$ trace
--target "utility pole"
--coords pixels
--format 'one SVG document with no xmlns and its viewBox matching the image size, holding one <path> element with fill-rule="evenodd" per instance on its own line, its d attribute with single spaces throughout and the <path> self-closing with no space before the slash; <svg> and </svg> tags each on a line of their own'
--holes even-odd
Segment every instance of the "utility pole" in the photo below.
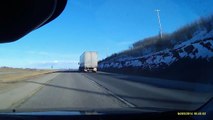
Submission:
<svg viewBox="0 0 213 120">
<path fill-rule="evenodd" d="M 156 11 L 159 25 L 160 33 L 160 37 L 162 40 L 162 27 L 160 19 L 160 10 L 158 9 L 154 10 Z"/>
</svg>

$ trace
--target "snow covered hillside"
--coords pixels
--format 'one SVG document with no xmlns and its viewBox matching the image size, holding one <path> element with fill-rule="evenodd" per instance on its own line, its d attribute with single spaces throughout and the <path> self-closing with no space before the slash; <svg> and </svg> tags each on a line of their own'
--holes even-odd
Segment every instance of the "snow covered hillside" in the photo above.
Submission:
<svg viewBox="0 0 213 120">
<path fill-rule="evenodd" d="M 114 72 L 129 73 L 138 74 L 161 77 L 165 78 L 180 79 L 212 79 L 213 67 L 213 30 L 208 31 L 204 29 L 199 29 L 193 33 L 193 37 L 190 39 L 177 44 L 172 48 L 168 49 L 168 48 L 160 51 L 151 53 L 143 56 L 139 56 L 135 57 L 126 55 L 126 56 L 117 57 L 113 59 L 105 60 L 100 61 L 99 64 L 98 69 L 102 71 Z"/>
<path fill-rule="evenodd" d="M 140 67 L 144 69 L 154 69 L 168 66 L 173 63 L 178 61 L 179 60 L 184 58 L 197 59 L 204 59 L 208 61 L 212 60 L 213 54 L 213 30 L 207 34 L 203 34 L 201 35 L 199 34 L 195 36 L 191 39 L 175 46 L 173 49 L 168 49 L 154 53 L 145 56 L 133 58 L 131 57 L 126 57 L 120 58 L 115 61 L 104 61 L 100 63 L 99 64 L 99 69 L 110 68 L 115 68 L 119 69 L 125 67 Z"/>
</svg>

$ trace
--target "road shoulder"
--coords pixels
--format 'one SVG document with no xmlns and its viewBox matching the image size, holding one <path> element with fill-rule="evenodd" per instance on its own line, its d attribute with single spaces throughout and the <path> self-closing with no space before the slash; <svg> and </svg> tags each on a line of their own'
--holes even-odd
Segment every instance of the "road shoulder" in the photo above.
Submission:
<svg viewBox="0 0 213 120">
<path fill-rule="evenodd" d="M 12 109 L 15 108 L 25 101 L 26 99 L 30 97 L 38 91 L 44 86 L 40 84 L 34 84 L 33 81 L 37 81 L 42 83 L 46 83 L 50 81 L 58 75 L 57 73 L 53 73 L 51 74 L 47 74 L 37 77 L 32 78 L 27 80 L 17 81 L 19 82 L 11 82 L 6 84 L 8 84 L 6 88 L 5 86 L 3 90 L 2 88 L 0 91 L 0 106 L 1 106 L 0 110 Z"/>
</svg>

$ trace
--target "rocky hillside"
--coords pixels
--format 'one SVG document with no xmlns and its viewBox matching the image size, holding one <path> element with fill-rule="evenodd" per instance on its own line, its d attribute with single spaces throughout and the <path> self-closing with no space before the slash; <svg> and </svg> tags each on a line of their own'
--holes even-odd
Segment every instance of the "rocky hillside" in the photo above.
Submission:
<svg viewBox="0 0 213 120">
<path fill-rule="evenodd" d="M 195 30 L 193 33 L 193 36 L 189 39 L 178 42 L 170 48 L 168 48 L 155 52 L 150 52 L 149 54 L 138 56 L 124 55 L 120 56 L 118 55 L 113 58 L 103 60 L 99 62 L 99 70 L 103 71 L 114 72 L 134 74 L 138 74 L 155 77 L 161 77 L 163 78 L 174 79 L 192 81 L 196 80 L 201 81 L 208 81 L 213 79 L 213 29 L 207 31 L 205 28 Z M 213 21 L 208 21 L 211 22 Z"/>
</svg>

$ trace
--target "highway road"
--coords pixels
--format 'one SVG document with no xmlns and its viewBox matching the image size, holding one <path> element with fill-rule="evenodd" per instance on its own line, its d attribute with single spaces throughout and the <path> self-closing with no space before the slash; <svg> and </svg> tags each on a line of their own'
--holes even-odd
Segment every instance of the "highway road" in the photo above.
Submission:
<svg viewBox="0 0 213 120">
<path fill-rule="evenodd" d="M 68 71 L 60 71 L 62 72 L 57 72 L 40 76 L 33 78 L 21 81 L 15 82 L 1 82 L 1 84 L 8 84 L 8 87 L 0 89 L 0 110 L 9 110 L 16 109 L 17 111 L 40 110 L 68 110 L 66 109 L 74 110 L 85 109 L 89 110 L 102 109 L 108 109 L 135 108 L 147 111 L 151 110 L 156 111 L 179 110 L 193 110 L 199 107 L 207 101 L 213 96 L 212 91 L 213 86 L 208 84 L 192 83 L 185 82 L 181 81 L 167 80 L 139 76 L 135 76 L 116 74 L 100 72 L 96 73 L 84 73 Z"/>
</svg>

